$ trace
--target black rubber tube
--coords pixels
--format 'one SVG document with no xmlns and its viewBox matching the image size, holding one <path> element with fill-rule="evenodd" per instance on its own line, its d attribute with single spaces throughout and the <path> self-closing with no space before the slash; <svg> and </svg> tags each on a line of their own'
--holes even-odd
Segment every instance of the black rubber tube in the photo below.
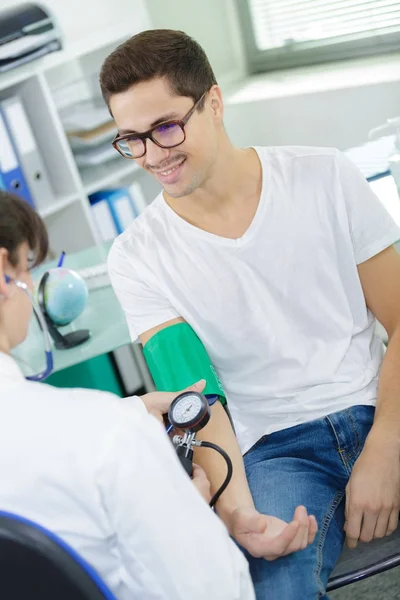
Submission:
<svg viewBox="0 0 400 600">
<path fill-rule="evenodd" d="M 231 480 L 233 472 L 233 467 L 231 459 L 228 455 L 223 449 L 216 445 L 210 442 L 202 441 L 200 447 L 210 448 L 216 451 L 224 458 L 227 465 L 227 474 L 225 479 L 223 483 L 211 499 L 209 503 L 210 507 L 214 507 L 216 503 L 229 484 Z"/>
</svg>

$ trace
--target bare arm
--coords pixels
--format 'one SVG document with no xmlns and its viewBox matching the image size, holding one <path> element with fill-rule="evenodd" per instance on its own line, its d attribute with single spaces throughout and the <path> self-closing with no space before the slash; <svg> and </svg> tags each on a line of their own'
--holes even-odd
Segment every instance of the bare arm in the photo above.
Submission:
<svg viewBox="0 0 400 600">
<path fill-rule="evenodd" d="M 358 269 L 367 305 L 387 332 L 389 341 L 388 348 L 383 361 L 380 376 L 376 413 L 373 428 L 370 435 L 374 435 L 379 432 L 394 444 L 400 445 L 400 256 L 392 246 L 359 266 Z"/>
<path fill-rule="evenodd" d="M 211 407 L 211 418 L 207 426 L 198 433 L 197 437 L 202 440 L 212 441 L 222 447 L 228 454 L 232 461 L 233 467 L 233 474 L 231 482 L 218 501 L 216 508 L 219 514 L 230 530 L 230 519 L 233 512 L 239 508 L 255 508 L 247 481 L 242 455 L 230 422 L 223 405 L 219 402 Z M 210 480 L 212 494 L 216 492 L 225 479 L 226 471 L 226 464 L 223 458 L 214 451 L 200 448 L 195 451 L 195 460 L 206 472 Z"/>
<path fill-rule="evenodd" d="M 172 326 L 176 324 L 186 322 L 182 317 L 178 317 L 171 320 L 165 322 L 153 328 L 146 331 L 140 335 L 140 339 L 143 346 L 157 333 L 163 329 Z"/>
<path fill-rule="evenodd" d="M 218 402 L 211 409 L 212 416 L 207 426 L 199 432 L 197 438 L 217 443 L 229 454 L 233 464 L 233 476 L 230 484 L 221 497 L 217 505 L 217 511 L 229 528 L 229 517 L 235 509 L 242 507 L 255 508 L 246 478 L 242 456 L 228 417 L 222 405 Z M 212 494 L 216 491 L 224 480 L 226 472 L 226 464 L 222 457 L 210 450 L 202 449 L 196 449 L 195 460 L 206 472 L 210 481 Z M 177 318 L 145 332 L 140 337 L 143 345 L 162 329 L 184 321 L 184 318 Z"/>
<path fill-rule="evenodd" d="M 366 441 L 364 449 L 356 463 L 346 491 L 346 530 L 349 547 L 356 547 L 358 539 L 365 542 L 390 534 L 397 528 L 400 502 L 400 257 L 392 246 L 372 258 L 359 265 L 358 270 L 367 305 L 386 330 L 389 338 L 388 348 L 383 361 L 380 375 L 376 410 L 374 422 Z"/>
<path fill-rule="evenodd" d="M 229 419 L 222 404 L 218 403 L 212 407 L 212 416 L 207 426 L 198 433 L 198 438 L 214 442 L 225 450 L 231 458 L 233 466 L 233 478 L 217 503 L 217 511 L 233 537 L 254 556 L 272 560 L 278 557 L 304 548 L 313 541 L 317 530 L 317 525 L 314 517 L 308 517 L 306 509 L 302 507 L 297 508 L 292 523 L 286 528 L 286 533 L 290 539 L 284 547 L 272 549 L 272 542 L 276 541 L 275 533 L 285 532 L 282 527 L 283 521 L 258 513 L 255 507 L 247 481 L 242 455 Z M 195 454 L 195 461 L 201 465 L 207 474 L 211 483 L 212 494 L 216 492 L 224 480 L 226 473 L 226 463 L 217 453 L 200 447 Z"/>
<path fill-rule="evenodd" d="M 233 537 L 254 556 L 264 557 L 270 560 L 303 548 L 314 539 L 317 528 L 315 519 L 308 516 L 304 507 L 299 507 L 296 511 L 294 519 L 289 525 L 278 519 L 262 515 L 256 511 L 248 485 L 246 477 L 242 455 L 229 419 L 224 408 L 220 403 L 216 403 L 211 410 L 211 418 L 207 426 L 199 432 L 198 437 L 218 445 L 226 451 L 232 460 L 233 468 L 233 477 L 228 487 L 222 495 L 217 504 L 217 511 Z M 196 463 L 203 467 L 210 481 L 213 494 L 219 488 L 225 478 L 226 472 L 226 464 L 222 457 L 211 450 L 203 448 L 197 450 L 195 456 Z M 151 329 L 140 336 L 143 345 L 159 331 L 165 328 L 184 321 L 182 318 L 176 318 Z"/>
</svg>

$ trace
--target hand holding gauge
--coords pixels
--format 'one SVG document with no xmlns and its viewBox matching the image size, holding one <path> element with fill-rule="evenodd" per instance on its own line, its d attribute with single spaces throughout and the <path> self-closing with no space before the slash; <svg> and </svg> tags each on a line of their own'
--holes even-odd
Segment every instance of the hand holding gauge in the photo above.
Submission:
<svg viewBox="0 0 400 600">
<path fill-rule="evenodd" d="M 206 396 L 198 392 L 188 391 L 177 396 L 171 404 L 168 413 L 168 418 L 172 426 L 184 432 L 183 436 L 179 435 L 175 435 L 173 440 L 177 453 L 182 465 L 188 474 L 192 477 L 193 465 L 193 446 L 201 447 L 212 448 L 221 454 L 227 463 L 227 475 L 225 481 L 212 498 L 209 505 L 213 507 L 231 480 L 232 474 L 232 463 L 229 457 L 223 449 L 216 445 L 208 442 L 196 440 L 196 433 L 207 425 L 211 417 L 210 406 L 218 400 L 218 396 Z"/>
</svg>

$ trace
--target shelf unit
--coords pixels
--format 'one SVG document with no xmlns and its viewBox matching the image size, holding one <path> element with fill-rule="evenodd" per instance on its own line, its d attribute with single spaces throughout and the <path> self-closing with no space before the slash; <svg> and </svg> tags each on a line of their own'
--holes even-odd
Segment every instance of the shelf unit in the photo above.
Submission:
<svg viewBox="0 0 400 600">
<path fill-rule="evenodd" d="M 65 98 L 60 98 L 59 87 L 66 82 L 78 79 L 93 86 L 93 74 L 98 73 L 105 57 L 118 45 L 132 35 L 150 27 L 149 17 L 144 7 L 139 5 L 131 27 L 103 29 L 92 36 L 67 45 L 62 51 L 51 54 L 6 73 L 0 74 L 0 100 L 18 94 L 22 100 L 54 192 L 51 202 L 46 204 L 37 203 L 37 209 L 45 222 L 49 233 L 51 252 L 56 255 L 63 250 L 69 253 L 79 251 L 100 242 L 91 213 L 88 196 L 103 188 L 116 186 L 121 182 L 128 184 L 139 178 L 146 200 L 151 201 L 154 196 L 154 185 L 147 174 L 139 174 L 140 170 L 135 163 L 122 158 L 117 153 L 115 158 L 98 166 L 84 169 L 78 168 L 62 124 L 60 113 L 65 107 Z M 68 100 L 72 104 L 77 99 L 72 95 Z"/>
<path fill-rule="evenodd" d="M 66 208 L 74 202 L 80 201 L 80 196 L 77 194 L 71 193 L 73 194 L 66 194 L 65 196 L 61 196 L 55 199 L 55 201 L 51 204 L 42 208 L 38 211 L 40 215 L 44 220 L 49 217 Z"/>
<path fill-rule="evenodd" d="M 89 195 L 100 189 L 101 189 L 113 184 L 115 181 L 124 179 L 134 175 L 139 169 L 136 163 L 117 156 L 117 158 L 102 165 L 83 169 L 80 171 L 84 188 L 86 194 Z"/>
</svg>

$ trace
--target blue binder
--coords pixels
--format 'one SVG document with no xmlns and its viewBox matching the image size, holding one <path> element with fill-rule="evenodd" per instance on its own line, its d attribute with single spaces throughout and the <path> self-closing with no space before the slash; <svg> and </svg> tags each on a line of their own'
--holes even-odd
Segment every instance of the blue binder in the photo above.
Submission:
<svg viewBox="0 0 400 600">
<path fill-rule="evenodd" d="M 92 203 L 102 201 L 107 202 L 108 206 L 116 227 L 118 234 L 121 234 L 131 223 L 136 218 L 137 213 L 129 191 L 127 188 L 118 188 L 114 189 L 103 190 L 92 194 L 89 198 Z"/>
<path fill-rule="evenodd" d="M 9 133 L 6 121 L 0 108 L 0 172 L 5 189 L 18 195 L 34 207 L 34 202 L 27 184 L 22 170 L 19 163 L 13 141 Z"/>
</svg>

